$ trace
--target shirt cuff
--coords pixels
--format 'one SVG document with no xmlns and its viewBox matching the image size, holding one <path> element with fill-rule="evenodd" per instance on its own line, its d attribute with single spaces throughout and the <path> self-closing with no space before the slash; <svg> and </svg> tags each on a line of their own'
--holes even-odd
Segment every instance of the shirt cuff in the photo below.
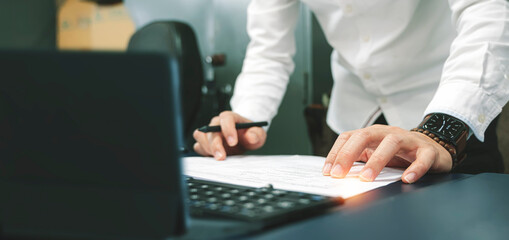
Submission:
<svg viewBox="0 0 509 240">
<path fill-rule="evenodd" d="M 461 120 L 468 125 L 473 134 L 482 142 L 484 141 L 484 133 L 489 125 L 501 111 L 502 107 L 478 86 L 471 83 L 451 82 L 445 84 L 441 84 L 432 100 L 425 111 L 424 116 L 435 112 L 444 113 L 453 116 Z"/>
</svg>

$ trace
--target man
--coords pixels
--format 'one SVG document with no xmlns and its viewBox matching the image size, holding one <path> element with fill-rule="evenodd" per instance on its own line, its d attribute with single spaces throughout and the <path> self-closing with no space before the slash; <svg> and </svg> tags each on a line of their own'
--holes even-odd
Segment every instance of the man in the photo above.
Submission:
<svg viewBox="0 0 509 240">
<path fill-rule="evenodd" d="M 406 167 L 401 179 L 407 183 L 415 182 L 427 172 L 446 172 L 468 166 L 463 172 L 493 171 L 498 173 L 504 169 L 498 149 L 490 144 L 474 143 L 479 140 L 496 138 L 494 127 L 496 117 L 509 99 L 509 73 L 505 68 L 509 60 L 509 4 L 504 0 L 380 0 L 374 1 L 318 0 L 253 0 L 248 9 L 248 32 L 251 38 L 242 71 L 237 80 L 231 104 L 234 112 L 224 112 L 211 120 L 210 125 L 221 125 L 222 132 L 205 134 L 197 131 L 193 134 L 197 141 L 194 148 L 199 154 L 213 156 L 220 161 L 228 155 L 241 153 L 246 150 L 257 149 L 265 143 L 266 131 L 260 128 L 235 131 L 235 122 L 246 122 L 273 119 L 285 90 L 289 76 L 293 69 L 292 56 L 295 52 L 294 31 L 300 2 L 305 3 L 315 14 L 329 42 L 334 49 L 331 59 L 334 82 L 327 120 L 330 127 L 340 134 L 326 159 L 322 174 L 338 178 L 344 178 L 355 161 L 367 162 L 360 175 L 361 180 L 373 181 L 384 166 Z M 464 162 L 465 150 L 480 149 L 483 154 L 473 157 L 471 153 Z M 386 119 L 389 125 L 370 125 Z"/>
</svg>

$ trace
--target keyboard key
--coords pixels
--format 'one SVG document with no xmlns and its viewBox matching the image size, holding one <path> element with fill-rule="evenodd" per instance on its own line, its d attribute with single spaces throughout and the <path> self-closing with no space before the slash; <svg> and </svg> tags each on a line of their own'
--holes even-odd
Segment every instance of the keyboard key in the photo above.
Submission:
<svg viewBox="0 0 509 240">
<path fill-rule="evenodd" d="M 207 204 L 203 201 L 195 201 L 193 204 L 194 207 L 202 207 L 206 205 Z"/>
<path fill-rule="evenodd" d="M 242 206 L 247 209 L 251 209 L 255 207 L 255 204 L 254 204 L 250 202 L 246 203 Z"/>
<path fill-rule="evenodd" d="M 241 214 L 248 217 L 252 217 L 256 216 L 256 212 L 252 210 L 244 209 L 239 213 Z"/>
<path fill-rule="evenodd" d="M 282 208 L 289 208 L 293 206 L 294 204 L 292 202 L 286 201 L 281 202 L 277 203 L 277 207 L 278 206 Z"/>
<path fill-rule="evenodd" d="M 221 209 L 222 212 L 227 212 L 227 213 L 231 212 L 233 208 L 230 206 L 223 206 Z"/>
<path fill-rule="evenodd" d="M 271 213 L 275 211 L 275 208 L 272 206 L 265 206 L 262 208 L 264 212 L 269 213 Z"/>
<path fill-rule="evenodd" d="M 217 204 L 209 204 L 208 203 L 207 208 L 211 210 L 215 210 L 219 209 L 219 205 Z"/>
<path fill-rule="evenodd" d="M 223 193 L 222 195 L 221 193 L 221 197 L 224 199 L 226 199 L 231 198 L 231 194 L 227 193 Z"/>
<path fill-rule="evenodd" d="M 286 194 L 288 192 L 281 190 L 273 190 L 271 193 L 276 196 L 282 196 Z"/>
</svg>

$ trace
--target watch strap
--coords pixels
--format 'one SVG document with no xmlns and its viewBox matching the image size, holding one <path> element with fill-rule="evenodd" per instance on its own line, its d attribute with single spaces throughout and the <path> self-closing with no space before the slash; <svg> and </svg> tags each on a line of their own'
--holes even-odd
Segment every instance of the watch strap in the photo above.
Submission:
<svg viewBox="0 0 509 240">
<path fill-rule="evenodd" d="M 429 137 L 443 147 L 448 151 L 452 158 L 452 169 L 455 169 L 466 157 L 465 149 L 468 135 L 469 131 L 468 125 L 464 123 L 465 129 L 453 143 L 447 140 L 442 136 L 431 132 L 425 129 L 423 129 L 423 125 L 428 121 L 432 114 L 428 114 L 419 125 L 417 128 L 410 129 L 413 131 L 419 132 Z M 452 116 L 446 115 L 449 117 L 453 118 Z M 454 118 L 459 121 L 461 120 Z"/>
</svg>

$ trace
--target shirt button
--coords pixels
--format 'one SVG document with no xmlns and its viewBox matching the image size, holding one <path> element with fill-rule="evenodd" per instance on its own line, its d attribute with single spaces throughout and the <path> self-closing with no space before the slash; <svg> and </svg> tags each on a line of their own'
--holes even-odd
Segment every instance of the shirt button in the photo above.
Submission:
<svg viewBox="0 0 509 240">
<path fill-rule="evenodd" d="M 379 99 L 380 103 L 384 104 L 387 103 L 387 98 L 386 97 L 382 97 L 380 98 Z"/>
<path fill-rule="evenodd" d="M 352 13 L 353 10 L 352 5 L 348 4 L 347 4 L 344 9 L 344 12 L 347 13 Z"/>
<path fill-rule="evenodd" d="M 369 73 L 365 73 L 364 72 L 363 77 L 365 80 L 370 80 L 372 77 L 373 76 Z"/>
<path fill-rule="evenodd" d="M 370 40 L 370 36 L 366 35 L 362 37 L 362 41 L 367 42 L 371 41 Z"/>
<path fill-rule="evenodd" d="M 485 115 L 484 114 L 480 114 L 478 117 L 479 124 L 480 123 L 484 123 L 485 121 Z"/>
</svg>

